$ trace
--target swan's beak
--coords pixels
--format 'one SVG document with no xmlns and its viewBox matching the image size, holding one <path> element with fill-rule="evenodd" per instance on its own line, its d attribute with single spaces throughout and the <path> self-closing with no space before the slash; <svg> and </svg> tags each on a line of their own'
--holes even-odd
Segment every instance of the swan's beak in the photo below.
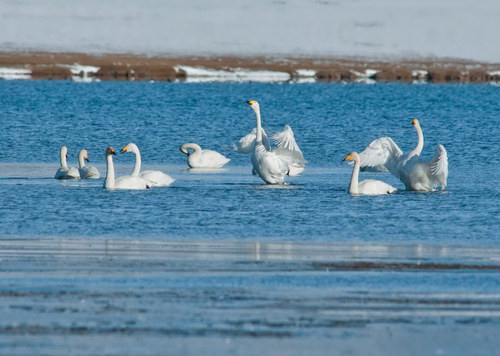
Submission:
<svg viewBox="0 0 500 356">
<path fill-rule="evenodd" d="M 349 155 L 345 157 L 342 161 L 352 160 L 352 157 L 350 153 Z"/>
<path fill-rule="evenodd" d="M 128 145 L 126 146 L 123 148 L 122 148 L 120 152 L 122 153 L 127 152 L 128 148 Z"/>
<path fill-rule="evenodd" d="M 255 103 L 257 101 L 251 100 L 250 101 L 246 101 L 247 104 L 251 105 Z"/>
<path fill-rule="evenodd" d="M 88 157 L 85 157 L 85 161 L 89 162 L 89 161 Z"/>
<path fill-rule="evenodd" d="M 413 119 L 412 124 L 413 126 L 417 125 L 418 121 L 417 119 Z"/>
</svg>

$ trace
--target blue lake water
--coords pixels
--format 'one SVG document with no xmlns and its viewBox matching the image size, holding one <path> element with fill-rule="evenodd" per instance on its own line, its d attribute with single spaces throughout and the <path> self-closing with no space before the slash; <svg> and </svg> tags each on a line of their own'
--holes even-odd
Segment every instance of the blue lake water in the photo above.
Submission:
<svg viewBox="0 0 500 356">
<path fill-rule="evenodd" d="M 284 354 L 303 354 L 312 348 L 322 355 L 339 346 L 339 354 L 391 354 L 435 354 L 468 351 L 487 355 L 499 345 L 494 336 L 500 331 L 499 226 L 499 161 L 500 87 L 481 85 L 324 84 L 180 83 L 84 83 L 31 81 L 0 81 L 0 270 L 2 281 L 0 288 L 0 349 L 13 355 L 42 351 L 49 354 L 65 354 L 68 345 L 88 354 L 158 354 L 165 350 L 186 354 L 256 354 L 272 346 Z M 373 139 L 389 135 L 405 152 L 413 148 L 417 138 L 410 121 L 416 117 L 421 121 L 425 139 L 423 157 L 432 158 L 437 144 L 443 144 L 448 152 L 450 169 L 447 192 L 432 193 L 401 192 L 390 196 L 353 197 L 345 193 L 352 169 L 341 161 L 349 151 L 361 150 Z M 84 147 L 104 177 L 104 151 L 108 144 L 118 149 L 133 141 L 141 149 L 144 168 L 162 169 L 176 179 L 172 186 L 141 191 L 105 191 L 102 180 L 55 181 L 59 146 L 68 145 L 70 164 L 77 166 L 77 152 Z M 265 129 L 276 132 L 289 123 L 309 165 L 301 176 L 289 178 L 286 187 L 269 187 L 251 173 L 250 157 L 233 151 L 232 144 L 255 127 L 255 116 L 244 100 L 259 100 Z M 189 171 L 179 145 L 191 141 L 229 156 L 231 160 L 223 171 Z M 115 160 L 120 175 L 132 170 L 133 155 L 119 153 Z M 383 180 L 403 190 L 403 185 L 387 173 L 361 173 L 363 177 Z M 407 342 L 387 349 L 380 340 L 390 343 L 393 337 Z"/>
<path fill-rule="evenodd" d="M 1 82 L 0 87 L 2 129 L 0 133 L 0 194 L 4 202 L 1 212 L 0 231 L 9 236 L 69 236 L 174 239 L 256 239 L 260 241 L 308 241 L 325 242 L 348 241 L 498 244 L 498 198 L 499 158 L 498 151 L 500 106 L 498 102 L 500 88 L 491 86 L 430 85 L 418 86 L 405 85 L 271 84 L 94 83 L 82 84 L 66 82 Z M 416 135 L 410 121 L 415 117 L 420 119 L 425 137 L 424 157 L 432 158 L 437 144 L 443 144 L 448 150 L 450 170 L 447 194 L 406 193 L 380 197 L 352 197 L 345 193 L 352 169 L 340 161 L 352 150 L 360 151 L 374 138 L 390 135 L 405 152 L 415 147 Z M 91 162 L 105 174 L 103 152 L 109 144 L 119 149 L 134 141 L 142 151 L 144 166 L 156 165 L 177 179 L 171 188 L 139 192 L 110 192 L 100 189 L 102 181 L 59 182 L 51 179 L 58 166 L 58 150 L 61 145 L 68 145 L 70 163 L 77 165 L 77 152 L 88 148 Z M 289 179 L 289 189 L 263 189 L 263 181 L 251 175 L 250 157 L 233 151 L 231 145 L 255 126 L 254 114 L 245 103 L 246 98 L 261 101 L 264 128 L 279 130 L 286 124 L 291 125 L 308 162 L 305 174 Z M 185 157 L 178 148 L 184 142 L 194 142 L 227 155 L 232 160 L 221 173 L 186 173 Z M 381 179 L 402 189 L 403 185 L 389 174 L 361 174 L 365 177 Z M 133 155 L 118 156 L 116 160 L 126 174 L 133 161 Z M 5 163 L 25 163 L 24 171 L 18 166 Z"/>
</svg>

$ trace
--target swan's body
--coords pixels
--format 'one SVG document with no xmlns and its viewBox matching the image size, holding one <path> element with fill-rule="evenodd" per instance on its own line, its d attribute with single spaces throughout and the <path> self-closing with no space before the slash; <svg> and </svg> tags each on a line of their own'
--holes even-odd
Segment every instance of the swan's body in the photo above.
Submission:
<svg viewBox="0 0 500 356">
<path fill-rule="evenodd" d="M 375 195 L 390 194 L 397 190 L 397 189 L 390 185 L 384 182 L 378 180 L 368 179 L 359 182 L 359 177 L 360 167 L 361 161 L 359 156 L 356 152 L 352 152 L 343 160 L 348 161 L 354 161 L 354 165 L 350 183 L 348 188 L 348 192 L 353 195 Z"/>
<path fill-rule="evenodd" d="M 143 178 L 136 176 L 122 176 L 115 180 L 115 174 L 113 160 L 112 155 L 116 154 L 112 147 L 108 147 L 106 151 L 106 178 L 104 184 L 104 188 L 111 190 L 140 190 L 147 189 L 151 187 L 151 182 Z"/>
<path fill-rule="evenodd" d="M 67 164 L 67 147 L 63 145 L 60 149 L 60 163 L 61 167 L 56 171 L 55 178 L 58 179 L 79 179 L 80 177 L 79 170 L 74 167 L 69 167 Z"/>
<path fill-rule="evenodd" d="M 141 172 L 141 155 L 139 149 L 134 143 L 130 143 L 122 149 L 121 152 L 131 152 L 135 154 L 135 163 L 134 168 L 131 174 L 132 177 L 140 177 L 149 181 L 150 181 L 151 186 L 168 186 L 175 181 L 172 177 L 160 171 L 149 170 Z"/>
<path fill-rule="evenodd" d="M 416 147 L 409 153 L 405 155 L 393 140 L 389 137 L 383 137 L 372 141 L 366 149 L 359 154 L 361 161 L 361 168 L 378 171 L 388 171 L 402 181 L 405 185 L 407 190 L 424 191 L 430 191 L 439 186 L 443 191 L 447 186 L 448 166 L 447 153 L 443 145 L 438 145 L 436 153 L 433 159 L 429 161 L 425 161 L 421 160 L 420 155 L 423 149 L 424 143 L 423 133 L 418 120 L 414 119 L 412 123 L 416 129 L 418 137 L 418 141 Z"/>
<path fill-rule="evenodd" d="M 187 162 L 190 168 L 219 168 L 223 166 L 231 160 L 221 154 L 215 151 L 202 149 L 198 144 L 194 143 L 186 143 L 181 146 L 179 150 L 188 156 Z M 188 149 L 193 149 L 193 152 L 189 152 Z"/>
<path fill-rule="evenodd" d="M 88 153 L 85 149 L 80 151 L 79 156 L 79 169 L 78 169 L 80 176 L 81 179 L 96 179 L 100 178 L 100 174 L 96 167 L 88 165 L 85 165 L 85 161 L 89 161 L 88 157 Z"/>
<path fill-rule="evenodd" d="M 303 171 L 306 162 L 300 149 L 295 140 L 294 134 L 290 126 L 286 125 L 283 131 L 274 135 L 273 139 L 276 143 L 276 147 L 271 149 L 264 130 L 261 126 L 261 122 L 260 107 L 257 101 L 247 101 L 256 114 L 256 128 L 250 133 L 241 139 L 235 146 L 236 150 L 243 153 L 252 153 L 251 159 L 253 166 L 252 173 L 261 177 L 266 183 L 273 184 L 284 184 L 284 175 L 298 175 Z"/>
</svg>

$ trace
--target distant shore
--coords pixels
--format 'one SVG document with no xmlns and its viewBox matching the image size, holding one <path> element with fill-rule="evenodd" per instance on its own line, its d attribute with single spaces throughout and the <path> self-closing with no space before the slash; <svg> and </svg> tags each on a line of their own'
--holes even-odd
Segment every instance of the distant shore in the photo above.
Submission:
<svg viewBox="0 0 500 356">
<path fill-rule="evenodd" d="M 392 61 L 344 58 L 269 57 L 257 56 L 252 57 L 208 56 L 151 56 L 127 54 L 110 54 L 94 55 L 78 53 L 26 52 L 0 52 L 0 79 L 99 81 L 170 81 L 207 82 L 215 81 L 234 82 L 252 81 L 257 82 L 363 82 L 367 83 L 380 82 L 425 83 L 500 83 L 500 63 L 487 63 L 458 60 L 396 60 Z"/>
</svg>

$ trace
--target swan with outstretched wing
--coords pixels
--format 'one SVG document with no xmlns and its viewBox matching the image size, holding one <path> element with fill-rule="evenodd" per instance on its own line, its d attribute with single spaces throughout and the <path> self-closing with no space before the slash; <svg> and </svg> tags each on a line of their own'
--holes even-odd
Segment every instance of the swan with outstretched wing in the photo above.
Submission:
<svg viewBox="0 0 500 356">
<path fill-rule="evenodd" d="M 273 135 L 272 140 L 274 143 L 274 148 L 271 146 L 266 133 L 262 127 L 260 128 L 262 137 L 262 144 L 266 151 L 274 153 L 284 163 L 288 166 L 288 170 L 287 175 L 294 176 L 299 175 L 304 169 L 306 161 L 297 143 L 292 129 L 289 125 L 285 125 L 284 130 Z M 258 129 L 254 128 L 250 133 L 240 139 L 234 146 L 237 151 L 243 153 L 253 153 L 255 149 L 256 138 Z M 258 101 L 250 101 L 249 104 L 255 112 L 260 119 L 260 107 Z M 254 166 L 252 173 L 257 175 L 257 171 Z"/>
<path fill-rule="evenodd" d="M 443 145 L 439 145 L 436 153 L 433 159 L 429 161 L 423 161 L 420 156 L 424 146 L 424 140 L 423 133 L 418 119 L 413 119 L 412 124 L 416 130 L 418 138 L 416 147 L 405 156 L 402 151 L 390 137 L 383 137 L 373 141 L 359 154 L 361 170 L 382 171 L 388 171 L 404 183 L 407 190 L 424 191 L 431 191 L 438 187 L 443 190 L 447 187 L 448 167 L 447 153 Z"/>
<path fill-rule="evenodd" d="M 252 172 L 257 175 L 268 184 L 285 184 L 285 177 L 289 171 L 288 163 L 279 155 L 275 152 L 269 151 L 263 143 L 260 107 L 258 102 L 253 100 L 247 101 L 247 102 L 254 111 L 256 116 L 256 135 L 253 152 L 252 153 L 251 160 L 253 167 Z"/>
</svg>

